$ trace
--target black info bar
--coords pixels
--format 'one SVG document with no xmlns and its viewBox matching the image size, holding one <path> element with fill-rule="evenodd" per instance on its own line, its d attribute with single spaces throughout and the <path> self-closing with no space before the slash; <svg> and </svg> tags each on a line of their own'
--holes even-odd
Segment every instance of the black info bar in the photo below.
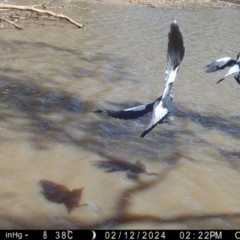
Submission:
<svg viewBox="0 0 240 240">
<path fill-rule="evenodd" d="M 0 240 L 9 239 L 38 240 L 55 240 L 53 239 L 60 240 L 120 240 L 184 240 L 199 240 L 224 239 L 222 240 L 238 239 L 240 240 L 240 230 L 0 230 Z"/>
</svg>

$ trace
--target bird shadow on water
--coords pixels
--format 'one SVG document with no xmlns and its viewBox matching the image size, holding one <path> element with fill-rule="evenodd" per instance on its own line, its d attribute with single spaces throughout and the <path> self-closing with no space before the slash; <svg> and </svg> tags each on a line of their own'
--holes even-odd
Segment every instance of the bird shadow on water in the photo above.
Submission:
<svg viewBox="0 0 240 240">
<path fill-rule="evenodd" d="M 159 146 L 170 137 L 173 148 L 177 149 L 171 153 L 165 161 L 172 161 L 172 164 L 157 174 L 153 180 L 146 182 L 138 181 L 138 185 L 122 192 L 121 196 L 119 199 L 115 216 L 108 219 L 102 220 L 100 224 L 99 222 L 87 224 L 83 222 L 77 225 L 80 228 L 86 228 L 90 229 L 99 228 L 107 228 L 119 226 L 123 226 L 130 223 L 143 223 L 172 224 L 176 223 L 183 224 L 192 224 L 197 226 L 197 222 L 206 221 L 210 221 L 214 219 L 220 219 L 227 222 L 234 221 L 239 222 L 240 218 L 240 213 L 222 213 L 216 214 L 210 213 L 191 215 L 191 214 L 166 218 L 160 216 L 156 216 L 145 214 L 130 214 L 128 210 L 129 210 L 131 203 L 131 196 L 144 190 L 149 189 L 160 182 L 164 182 L 164 179 L 167 177 L 168 173 L 178 166 L 178 161 L 185 155 L 177 143 L 179 136 L 186 135 L 195 140 L 193 141 L 199 141 L 204 142 L 219 153 L 227 163 L 230 163 L 235 169 L 235 162 L 240 160 L 238 151 L 223 151 L 220 146 L 219 146 L 201 138 L 201 136 L 197 136 L 194 131 L 181 129 L 177 132 L 169 127 L 168 131 L 161 132 L 158 136 L 154 135 L 154 140 L 149 137 L 149 141 Z M 239 117 L 237 116 L 225 119 L 214 114 L 210 115 L 187 109 L 181 106 L 174 107 L 175 119 L 188 120 L 206 130 L 213 129 L 218 131 L 226 135 L 226 137 L 235 139 L 240 137 L 240 126 L 234 120 Z M 111 173 L 111 167 L 109 163 L 113 160 L 106 153 L 98 152 L 104 158 L 108 158 L 108 161 L 101 162 L 98 166 L 109 169 Z M 119 104 L 107 103 L 118 107 L 113 109 L 119 110 L 133 106 L 143 104 L 134 102 L 134 103 Z M 144 150 L 135 148 L 136 152 L 140 150 L 141 154 L 144 154 Z M 123 125 L 127 122 L 122 120 L 122 121 L 116 120 Z M 112 131 L 108 132 L 109 137 L 113 137 Z M 141 121 L 145 122 L 147 118 L 143 117 Z M 194 161 L 194 156 L 188 159 Z M 236 160 L 235 161 L 229 160 L 229 157 Z M 103 113 L 104 120 L 106 118 Z M 157 128 L 161 128 L 160 124 Z M 156 137 L 158 142 L 155 142 Z M 121 128 L 125 131 L 127 129 Z M 156 155 L 156 161 L 158 158 Z"/>
<path fill-rule="evenodd" d="M 103 168 L 110 170 L 109 177 L 117 171 L 131 172 L 130 177 L 136 184 L 120 192 L 116 204 L 115 213 L 110 217 L 88 223 L 83 220 L 74 220 L 69 216 L 63 217 L 75 228 L 88 229 L 117 227 L 126 224 L 143 223 L 172 224 L 177 223 L 184 224 L 217 218 L 227 221 L 240 218 L 240 214 L 234 214 L 222 213 L 218 214 L 186 215 L 165 218 L 161 216 L 161 212 L 157 215 L 145 214 L 134 214 L 129 212 L 133 195 L 147 190 L 164 181 L 172 170 L 176 169 L 181 158 L 186 157 L 178 144 L 179 136 L 184 136 L 196 141 L 200 138 L 192 130 L 181 129 L 177 131 L 170 126 L 161 129 L 161 125 L 157 126 L 145 139 L 141 139 L 139 136 L 150 119 L 150 114 L 136 121 L 130 121 L 116 120 L 93 112 L 96 106 L 94 101 L 84 101 L 65 90 L 57 90 L 53 88 L 30 82 L 24 79 L 17 79 L 1 74 L 0 79 L 0 122 L 11 123 L 11 128 L 7 131 L 17 131 L 21 133 L 27 132 L 29 140 L 37 149 L 48 149 L 51 142 L 76 146 L 95 154 L 103 160 L 96 163 L 99 171 Z M 234 121 L 240 117 L 224 119 L 213 114 L 205 115 L 197 111 L 180 106 L 174 103 L 174 110 L 175 120 L 189 120 L 205 129 L 214 129 L 225 134 L 229 137 L 240 138 L 240 126 Z M 153 174 L 148 181 L 142 181 L 138 176 L 150 173 L 146 170 L 152 161 L 158 161 L 166 164 L 164 169 Z M 239 158 L 239 152 L 223 151 L 220 147 L 212 145 L 227 161 L 235 165 Z M 114 103 L 109 103 L 116 110 L 143 104 L 138 102 Z M 148 161 L 138 162 L 129 158 L 137 154 L 149 157 Z M 162 148 L 169 149 L 169 154 L 163 159 L 159 156 Z M 97 55 L 85 61 L 93 62 L 101 61 L 103 56 Z M 20 226 L 31 229 L 31 224 L 25 224 L 23 219 L 19 219 Z M 129 153 L 128 159 L 124 154 L 117 158 L 115 153 L 120 151 Z M 88 77 L 98 74 L 87 70 Z M 4 133 L 0 133 L 2 139 L 9 139 Z M 114 144 L 108 147 L 104 139 Z M 65 202 L 61 199 L 52 199 L 56 202 Z M 112 57 L 106 58 L 105 62 L 112 61 Z M 67 187 L 63 187 L 64 193 L 69 191 Z M 118 144 L 123 140 L 125 145 Z M 76 53 L 69 48 L 71 54 Z M 8 67 L 7 72 L 13 72 Z M 84 189 L 82 196 L 88 190 Z M 72 134 L 78 131 L 79 135 Z M 207 140 L 200 139 L 208 144 Z M 128 123 L 132 127 L 130 130 Z M 7 215 L 7 219 L 12 217 Z M 69 127 L 73 130 L 68 131 Z M 46 48 L 39 43 L 41 47 Z M 63 49 L 54 49 L 60 51 Z"/>
<path fill-rule="evenodd" d="M 181 158 L 185 157 L 184 153 L 178 145 L 178 139 L 181 134 L 196 139 L 198 138 L 192 130 L 179 129 L 176 133 L 170 126 L 159 134 L 160 129 L 157 129 L 158 134 L 153 132 L 146 138 L 149 145 L 154 147 L 153 150 L 146 149 L 146 140 L 140 139 L 138 130 L 130 131 L 125 125 L 125 121 L 114 120 L 95 113 L 96 117 L 93 119 L 89 118 L 82 124 L 82 119 L 96 107 L 94 103 L 87 101 L 82 101 L 66 91 L 58 91 L 32 84 L 25 81 L 22 83 L 18 80 L 4 76 L 0 76 L 3 81 L 0 81 L 0 118 L 2 122 L 8 122 L 15 118 L 23 118 L 29 121 L 17 123 L 11 130 L 22 132 L 27 131 L 33 133 L 29 140 L 35 142 L 34 146 L 41 149 L 43 141 L 47 144 L 43 146 L 47 148 L 48 142 L 60 142 L 58 143 L 77 146 L 94 153 L 105 161 L 98 161 L 98 166 L 113 169 L 117 171 L 130 171 L 137 173 L 137 175 L 147 173 L 146 168 L 150 161 L 136 165 L 127 159 L 113 159 L 111 154 L 119 150 L 119 145 L 110 149 L 106 147 L 101 138 L 106 138 L 110 141 L 118 142 L 124 140 L 132 150 L 130 150 L 130 156 L 136 152 L 141 155 L 151 151 L 152 160 L 170 162 L 165 169 L 155 173 L 149 181 L 142 181 L 137 177 L 132 178 L 136 185 L 122 191 L 119 195 L 116 205 L 116 210 L 114 216 L 108 217 L 99 221 L 88 223 L 83 220 L 74 220 L 69 216 L 63 217 L 75 228 L 86 229 L 118 227 L 127 224 L 141 223 L 172 224 L 176 223 L 185 224 L 190 224 L 191 222 L 206 221 L 215 218 L 219 218 L 226 221 L 235 220 L 239 220 L 240 214 L 222 213 L 218 214 L 186 215 L 166 218 L 161 216 L 161 212 L 157 215 L 145 214 L 138 214 L 128 213 L 131 206 L 131 200 L 133 195 L 147 190 L 164 181 L 172 170 L 178 167 L 178 163 Z M 205 116 L 201 113 L 192 110 L 188 110 L 180 106 L 174 109 L 175 115 L 175 122 L 178 119 L 187 119 L 204 128 L 212 128 L 222 132 L 233 138 L 239 138 L 240 126 L 232 122 L 232 119 L 225 119 L 212 115 Z M 162 160 L 159 156 L 159 150 L 154 150 L 160 146 L 166 146 L 166 141 L 170 141 L 171 145 L 170 149 L 176 149 Z M 87 132 L 91 129 L 98 129 L 92 132 L 97 136 L 82 135 L 79 137 L 74 136 L 66 130 L 70 124 L 75 131 Z M 233 155 L 238 158 L 240 153 L 221 152 L 221 148 L 214 146 L 223 155 Z M 53 120 L 46 117 L 54 113 L 64 116 Z M 32 228 L 27 224 L 25 224 L 23 220 L 19 220 L 24 228 Z M 139 122 L 144 124 L 149 120 L 145 117 Z M 135 105 L 135 103 L 127 103 L 126 106 Z M 135 140 L 139 142 L 139 145 L 134 145 Z M 124 146 L 120 147 L 122 151 L 126 150 Z M 8 137 L 2 135 L 3 139 Z M 105 128 L 101 127 L 105 123 Z M 124 108 L 125 104 L 120 105 Z M 137 134 L 132 137 L 131 134 Z M 157 128 L 161 128 L 160 124 Z M 101 137 L 99 141 L 97 137 Z M 111 174 L 115 174 L 113 170 Z"/>
<path fill-rule="evenodd" d="M 66 186 L 59 184 L 56 183 L 52 181 L 44 179 L 43 179 L 39 181 L 39 183 L 43 189 L 42 193 L 49 201 L 54 202 L 59 204 L 64 203 L 67 208 L 69 213 L 75 208 L 78 207 L 83 206 L 88 204 L 81 204 L 79 203 L 81 199 L 82 192 L 84 188 L 74 189 L 70 191 Z"/>
</svg>

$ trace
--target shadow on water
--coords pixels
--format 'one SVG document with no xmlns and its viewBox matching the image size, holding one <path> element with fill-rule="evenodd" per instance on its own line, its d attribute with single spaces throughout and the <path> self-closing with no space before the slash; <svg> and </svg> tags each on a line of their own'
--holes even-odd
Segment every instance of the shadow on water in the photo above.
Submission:
<svg viewBox="0 0 240 240">
<path fill-rule="evenodd" d="M 43 189 L 42 193 L 48 200 L 59 204 L 64 203 L 67 208 L 69 213 L 75 208 L 78 207 L 86 205 L 87 204 L 80 204 L 83 188 L 76 189 L 70 190 L 64 185 L 58 184 L 52 181 L 44 179 L 43 179 L 39 181 L 39 183 Z"/>
<path fill-rule="evenodd" d="M 204 128 L 214 129 L 230 136 L 231 137 L 236 138 L 240 138 L 240 125 L 236 123 L 236 119 L 238 122 L 238 120 L 240 116 L 226 116 L 226 118 L 220 117 L 213 113 L 211 114 L 206 114 L 191 110 L 187 109 L 180 105 L 176 105 L 178 106 L 174 108 L 174 115 L 179 118 L 186 119 L 188 119 L 200 126 Z"/>
<path fill-rule="evenodd" d="M 0 43 L 3 47 L 4 54 L 3 59 L 8 58 L 9 50 L 11 51 L 16 47 L 22 49 L 18 51 L 24 51 L 26 48 L 28 53 L 24 52 L 25 57 L 28 59 L 29 63 L 31 60 L 36 61 L 35 49 L 38 49 L 38 59 L 42 58 L 45 59 L 46 55 L 54 61 L 60 57 L 54 54 L 61 52 L 61 54 L 70 54 L 69 56 L 72 58 L 76 58 L 75 62 L 78 62 L 88 64 L 92 66 L 102 66 L 101 70 L 97 70 L 90 67 L 83 66 L 80 64 L 76 67 L 71 67 L 71 74 L 78 79 L 82 77 L 97 78 L 99 77 L 99 74 L 103 75 L 104 79 L 109 81 L 114 82 L 122 81 L 127 74 L 131 78 L 131 66 L 131 62 L 128 60 L 119 57 L 114 54 L 108 54 L 101 52 L 87 52 L 83 54 L 80 47 L 79 51 L 79 45 L 77 49 L 71 48 L 61 47 L 56 45 L 43 42 L 34 42 L 15 40 L 10 41 L 0 41 Z M 4 68 L 5 73 L 16 73 L 22 72 L 22 69 L 16 69 L 7 67 L 9 68 Z M 53 69 L 53 71 L 60 71 L 60 69 Z M 122 70 L 127 67 L 129 71 Z M 131 80 L 135 80 L 132 77 Z M 81 47 L 84 49 L 84 46 Z"/>
<path fill-rule="evenodd" d="M 93 108 L 91 102 L 82 101 L 72 96 L 72 94 L 65 91 L 56 91 L 50 88 L 40 87 L 40 86 L 26 81 L 22 83 L 18 80 L 1 75 L 0 76 L 0 100 L 1 104 L 0 108 L 3 112 L 0 117 L 2 121 L 11 122 L 14 118 L 19 119 L 26 119 L 28 123 L 16 123 L 13 129 L 24 133 L 24 131 L 33 133 L 35 142 L 41 142 L 46 134 L 51 133 L 47 139 L 57 139 L 59 142 L 64 141 L 64 138 L 60 137 L 64 130 L 61 126 L 63 124 L 67 125 L 71 118 L 66 118 L 67 114 L 82 114 L 87 113 L 89 109 Z M 59 116 L 54 120 L 47 118 L 52 114 L 59 114 Z"/>
<path fill-rule="evenodd" d="M 146 166 L 139 160 L 134 163 L 131 163 L 125 160 L 118 159 L 114 157 L 110 156 L 107 156 L 105 153 L 105 158 L 109 159 L 106 161 L 95 161 L 94 160 L 93 165 L 98 167 L 99 168 L 105 169 L 105 171 L 110 173 L 112 172 L 116 172 L 120 171 L 125 172 L 127 173 L 127 177 L 132 178 L 134 179 L 139 177 L 139 175 L 143 173 L 149 175 L 153 175 L 157 176 L 159 174 L 151 172 L 148 172 Z"/>
<path fill-rule="evenodd" d="M 97 129 L 96 135 L 103 138 L 107 138 L 111 141 L 118 141 L 122 138 L 132 146 L 134 142 L 140 139 L 139 136 L 141 129 L 136 126 L 134 130 L 128 129 L 125 125 L 125 121 L 114 122 L 111 118 L 107 119 L 102 115 L 97 114 L 98 120 L 87 121 L 81 122 L 85 115 L 92 112 L 97 107 L 89 101 L 81 101 L 80 99 L 73 97 L 71 93 L 66 91 L 55 91 L 50 88 L 42 87 L 36 84 L 26 82 L 22 83 L 18 80 L 1 75 L 0 78 L 0 119 L 7 122 L 15 118 L 26 118 L 28 121 L 17 126 L 13 126 L 13 130 L 22 132 L 27 131 L 32 133 L 31 141 L 34 141 L 36 147 L 41 146 L 42 142 L 56 142 L 75 145 L 95 153 L 109 162 L 114 160 L 109 154 L 104 143 L 93 136 L 84 135 L 79 138 L 71 136 L 66 129 L 69 124 L 73 126 L 75 131 L 88 132 L 91 128 Z M 240 214 L 207 214 L 199 216 L 179 216 L 166 219 L 159 217 L 148 215 L 133 215 L 128 213 L 128 209 L 130 204 L 131 195 L 152 187 L 156 184 L 163 181 L 171 170 L 177 167 L 179 159 L 185 155 L 177 145 L 178 135 L 186 135 L 197 140 L 197 136 L 192 131 L 183 129 L 178 131 L 167 129 L 169 130 L 161 132 L 161 137 L 153 132 L 152 136 L 148 137 L 148 141 L 154 146 L 158 147 L 162 145 L 166 147 L 166 141 L 170 141 L 172 145 L 177 149 L 167 156 L 164 161 L 171 163 L 163 171 L 152 177 L 152 181 L 142 182 L 137 177 L 135 180 L 137 185 L 126 190 L 121 193 L 117 204 L 115 216 L 108 219 L 103 219 L 99 222 L 88 224 L 78 222 L 74 222 L 69 218 L 73 225 L 79 228 L 89 228 L 89 229 L 119 226 L 126 223 L 148 222 L 163 223 L 186 223 L 192 221 L 206 220 L 214 218 L 220 218 L 224 220 L 240 218 Z M 204 128 L 211 128 L 224 133 L 231 137 L 236 138 L 240 138 L 240 126 L 232 122 L 232 118 L 224 119 L 214 115 L 204 116 L 197 111 L 184 109 L 181 105 L 174 109 L 175 117 L 183 119 L 189 119 Z M 239 159 L 239 152 L 231 152 L 225 151 L 215 146 L 220 154 L 229 159 Z M 140 154 L 147 154 L 144 143 L 145 140 L 141 140 L 141 144 L 137 146 L 135 145 L 132 151 Z M 113 109 L 119 109 L 120 105 L 123 108 L 136 105 L 141 103 L 132 102 L 134 103 L 120 104 L 112 103 Z M 63 114 L 64 117 L 54 120 L 49 120 L 45 117 L 53 113 Z M 125 159 L 122 159 L 124 171 L 135 167 Z M 149 116 L 136 121 L 140 121 L 144 124 Z M 157 160 L 159 152 L 154 153 L 154 148 L 152 153 Z M 73 125 L 77 120 L 79 124 Z M 114 146 L 111 151 L 115 152 Z M 234 165 L 234 160 L 230 160 Z M 234 120 L 239 117 L 233 117 Z M 144 169 L 140 172 L 146 172 Z M 8 108 L 7 112 L 3 111 Z"/>
<path fill-rule="evenodd" d="M 225 160 L 229 162 L 231 166 L 235 169 L 238 167 L 238 163 L 240 162 L 240 151 L 233 151 L 221 149 L 218 149 L 218 153 L 225 158 Z"/>
<path fill-rule="evenodd" d="M 36 42 L 38 41 L 32 42 L 28 41 L 14 40 L 10 42 L 3 41 L 5 42 L 0 43 L 4 46 L 4 49 L 6 49 L 10 48 L 15 45 L 20 46 L 24 49 L 24 48 L 33 49 L 42 49 L 47 50 L 45 49 L 50 49 L 57 52 L 58 51 L 69 53 L 76 55 L 81 55 L 79 51 L 74 50 L 71 48 L 65 48 L 67 47 L 62 48 L 58 46 L 42 42 Z M 35 57 L 34 55 L 33 57 Z"/>
<path fill-rule="evenodd" d="M 126 159 L 113 160 L 109 153 L 109 149 L 101 139 L 107 139 L 114 143 L 123 140 L 130 148 L 130 153 L 137 153 L 145 156 L 151 155 L 152 159 L 159 160 L 159 153 L 158 149 L 162 147 L 168 148 L 167 143 L 171 144 L 171 153 L 163 159 L 168 164 L 165 169 L 151 177 L 151 181 L 143 182 L 137 178 L 133 178 L 137 185 L 122 192 L 118 200 L 115 215 L 110 218 L 88 224 L 79 221 L 75 222 L 69 217 L 68 221 L 78 228 L 103 228 L 119 226 L 128 223 L 150 222 L 159 223 L 186 223 L 194 221 L 208 220 L 214 218 L 220 218 L 224 220 L 235 219 L 240 218 L 240 214 L 206 214 L 198 216 L 190 215 L 167 218 L 163 218 L 149 215 L 134 215 L 129 213 L 130 200 L 132 195 L 150 188 L 159 183 L 164 181 L 170 171 L 177 167 L 179 160 L 185 156 L 178 144 L 179 135 L 184 135 L 198 142 L 198 138 L 193 131 L 182 129 L 176 131 L 170 128 L 166 130 L 162 131 L 160 135 L 152 131 L 146 139 L 140 139 L 140 135 L 143 129 L 133 124 L 138 124 L 146 126 L 150 116 L 148 115 L 131 123 L 132 128 L 129 128 L 124 120 L 120 121 L 116 121 L 101 114 L 93 113 L 93 110 L 100 107 L 90 100 L 84 101 L 76 97 L 70 92 L 62 90 L 57 90 L 24 80 L 21 80 L 5 75 L 3 72 L 0 76 L 0 118 L 1 122 L 10 122 L 15 119 L 26 120 L 12 125 L 12 131 L 25 132 L 29 132 L 29 140 L 34 143 L 33 147 L 40 148 L 48 148 L 48 142 L 58 142 L 62 144 L 68 144 L 83 148 L 88 151 L 92 152 L 104 159 L 107 167 L 111 169 L 118 169 L 115 171 L 128 171 L 146 173 L 145 165 L 135 165 Z M 229 137 L 236 138 L 240 138 L 240 126 L 235 122 L 240 116 L 226 118 L 222 118 L 214 114 L 205 115 L 197 111 L 183 107 L 174 103 L 174 109 L 175 121 L 179 118 L 183 120 L 190 120 L 197 125 L 207 129 L 211 128 L 228 135 Z M 226 160 L 232 164 L 239 160 L 240 153 L 223 150 L 217 146 L 213 146 Z M 97 61 L 104 61 L 107 63 L 116 62 L 116 56 L 105 56 L 99 53 L 88 58 L 81 56 L 87 62 L 93 63 Z M 45 48 L 50 47 L 58 51 L 65 51 L 82 56 L 78 52 L 71 49 L 64 49 L 39 42 L 40 43 L 27 43 L 32 44 L 32 48 Z M 138 102 L 118 103 L 107 102 L 110 108 L 118 110 L 142 104 Z M 118 152 L 119 150 L 125 150 L 125 146 L 119 146 L 117 144 L 111 146 L 111 152 Z M 94 76 L 98 73 L 86 69 L 78 69 L 79 73 L 82 70 L 89 76 Z M 124 73 L 117 66 L 112 70 L 119 72 L 119 77 L 115 80 L 121 80 Z M 17 73 L 18 70 L 7 68 L 5 73 Z M 19 220 L 24 227 L 31 228 L 31 226 L 25 225 L 23 220 Z M 22 45 L 27 44 L 16 40 L 15 44 Z M 77 132 L 81 132 L 80 136 L 73 135 L 72 131 Z M 146 140 L 152 149 L 146 149 Z M 0 133 L 2 139 L 9 138 Z M 93 114 L 91 118 L 86 117 L 89 113 Z M 73 129 L 70 133 L 68 130 L 69 126 Z M 140 143 L 134 146 L 135 141 Z M 66 186 L 63 191 L 68 191 Z M 60 202 L 64 202 L 61 198 Z"/>
<path fill-rule="evenodd" d="M 1 104 L 0 109 L 8 109 L 13 111 L 5 111 L 0 117 L 2 121 L 17 118 L 28 119 L 28 124 L 21 123 L 18 130 L 16 125 L 12 129 L 32 133 L 31 140 L 38 146 L 42 148 L 41 140 L 45 140 L 46 134 L 48 140 L 54 139 L 60 142 L 73 142 L 78 144 L 78 140 L 72 139 L 70 135 L 64 130 L 68 125 L 80 125 L 73 128 L 81 127 L 87 131 L 96 125 L 96 121 L 84 123 L 80 123 L 82 117 L 94 109 L 94 101 L 89 100 L 85 101 L 73 96 L 73 94 L 63 90 L 57 90 L 53 88 L 40 86 L 41 78 L 39 76 L 39 84 L 32 82 L 27 76 L 24 80 L 23 70 L 12 67 L 7 67 L 2 69 L 2 74 L 0 74 L 0 98 Z M 28 52 L 24 53 L 27 59 L 34 58 L 34 62 L 36 58 L 29 49 L 38 49 L 39 54 L 45 54 L 46 49 L 53 49 L 52 53 L 60 52 L 64 52 L 68 53 L 72 56 L 76 56 L 76 61 L 83 61 L 93 65 L 99 62 L 104 64 L 108 67 L 110 72 L 116 72 L 118 77 L 112 77 L 110 81 L 122 81 L 122 76 L 127 74 L 121 70 L 124 68 L 116 62 L 125 62 L 121 59 L 118 59 L 115 55 L 107 54 L 99 52 L 85 56 L 78 50 L 70 48 L 64 48 L 46 43 L 42 42 L 31 42 L 16 40 L 11 41 L 1 41 L 3 46 L 4 56 L 8 56 L 8 51 L 13 49 L 15 45 L 21 46 L 21 51 L 27 48 Z M 72 76 L 78 79 L 83 77 L 96 78 L 100 71 L 98 70 L 80 66 L 71 68 Z M 17 74 L 20 73 L 22 80 L 11 76 L 11 74 Z M 53 120 L 48 116 L 52 114 L 59 114 Z M 61 69 L 54 69 L 53 67 L 52 72 L 61 71 Z"/>
</svg>

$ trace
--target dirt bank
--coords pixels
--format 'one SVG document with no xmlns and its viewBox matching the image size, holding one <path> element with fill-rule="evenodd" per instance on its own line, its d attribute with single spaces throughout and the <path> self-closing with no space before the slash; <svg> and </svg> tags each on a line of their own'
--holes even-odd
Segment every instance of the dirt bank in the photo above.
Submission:
<svg viewBox="0 0 240 240">
<path fill-rule="evenodd" d="M 150 7 L 169 7 L 186 8 L 207 7 L 234 7 L 239 6 L 240 2 L 240 0 L 231 0 L 227 1 L 213 0 L 85 0 L 85 2 L 90 2 L 108 4 L 124 4 L 131 5 L 140 4 L 147 5 Z M 65 2 L 81 2 L 81 0 L 65 0 Z"/>
</svg>

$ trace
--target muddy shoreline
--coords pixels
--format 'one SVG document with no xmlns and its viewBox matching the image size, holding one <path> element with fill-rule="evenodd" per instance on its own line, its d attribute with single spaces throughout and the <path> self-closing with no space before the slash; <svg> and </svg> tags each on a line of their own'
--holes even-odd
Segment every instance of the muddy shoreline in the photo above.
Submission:
<svg viewBox="0 0 240 240">
<path fill-rule="evenodd" d="M 149 7 L 158 7 L 171 8 L 175 8 L 186 9 L 184 8 L 190 9 L 206 7 L 235 7 L 239 6 L 240 2 L 240 1 L 235 0 L 231 1 L 208 0 L 187 0 L 189 1 L 183 0 L 89 0 L 85 1 L 77 0 L 72 0 L 70 2 L 74 3 L 75 2 L 90 2 L 94 3 L 111 4 L 116 4 L 135 5 L 146 5 Z M 66 0 L 65 2 L 69 2 L 69 1 L 70 0 Z"/>
<path fill-rule="evenodd" d="M 240 0 L 231 0 L 227 1 L 213 0 L 66 0 L 56 1 L 49 4 L 49 1 L 43 0 L 30 1 L 30 0 L 10 0 L 6 2 L 6 4 L 27 5 L 31 6 L 32 5 L 39 5 L 39 8 L 42 4 L 45 9 L 57 7 L 65 8 L 78 3 L 87 3 L 106 4 L 129 5 L 127 6 L 140 5 L 156 8 L 167 8 L 186 9 L 193 10 L 197 8 L 212 7 L 236 7 L 240 6 Z"/>
</svg>

